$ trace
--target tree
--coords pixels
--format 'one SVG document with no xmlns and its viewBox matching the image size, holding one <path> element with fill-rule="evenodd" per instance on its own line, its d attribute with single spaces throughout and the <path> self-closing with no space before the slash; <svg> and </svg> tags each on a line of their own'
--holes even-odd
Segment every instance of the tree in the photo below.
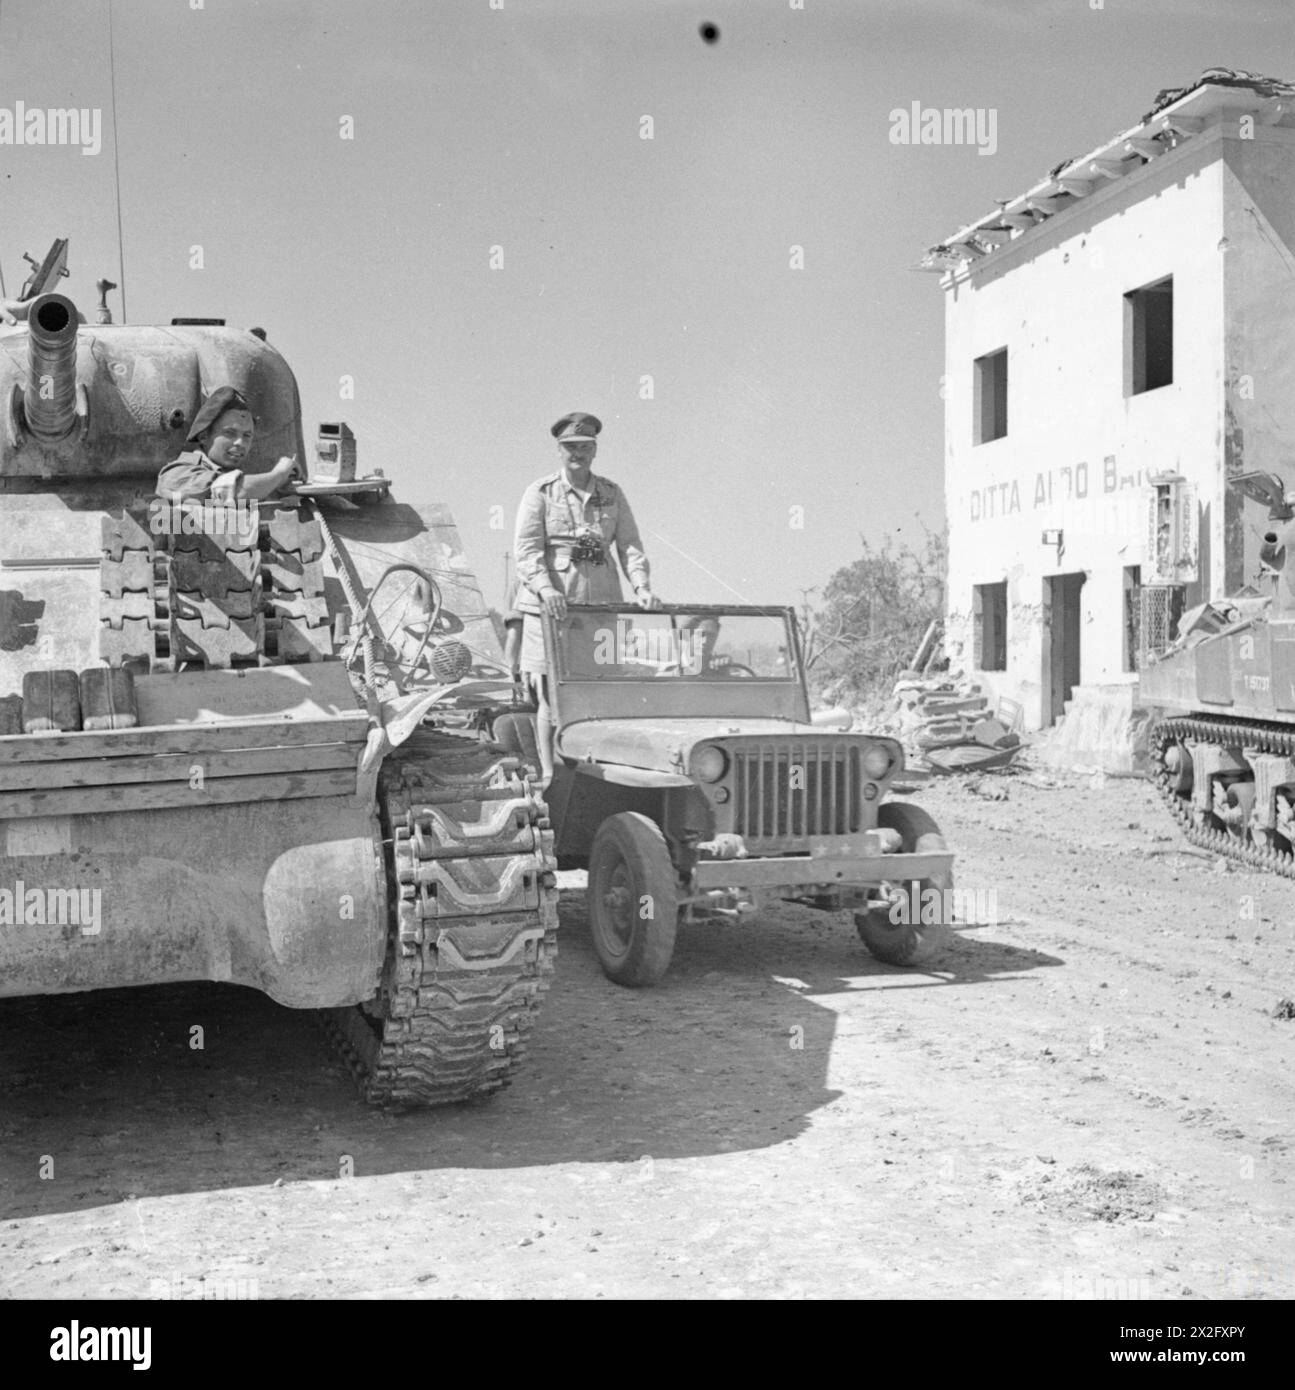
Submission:
<svg viewBox="0 0 1295 1390">
<path fill-rule="evenodd" d="M 803 591 L 802 624 L 805 631 L 806 661 L 815 690 L 831 689 L 833 700 L 857 703 L 885 693 L 908 665 L 930 622 L 943 618 L 947 555 L 947 534 L 923 528 L 924 542 L 920 553 L 889 538 L 877 547 L 861 536 L 862 556 L 834 573 L 822 591 L 822 605 L 815 611 L 808 601 L 813 590 Z"/>
</svg>

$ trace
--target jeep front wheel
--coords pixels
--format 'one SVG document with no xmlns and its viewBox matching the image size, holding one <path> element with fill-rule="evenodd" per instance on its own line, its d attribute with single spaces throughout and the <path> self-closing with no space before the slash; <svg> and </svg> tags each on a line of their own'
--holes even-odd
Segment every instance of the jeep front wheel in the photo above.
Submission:
<svg viewBox="0 0 1295 1390">
<path fill-rule="evenodd" d="M 605 974 L 616 983 L 634 987 L 653 985 L 662 978 L 673 953 L 678 915 L 678 880 L 659 826 L 641 813 L 623 812 L 608 818 L 597 830 L 589 858 L 587 898 L 594 947 Z"/>
<path fill-rule="evenodd" d="M 952 872 L 947 870 L 936 877 L 918 880 L 915 894 L 909 884 L 891 884 L 893 898 L 885 903 L 854 915 L 856 927 L 861 938 L 874 957 L 888 964 L 907 966 L 924 964 L 938 954 L 945 942 L 948 924 L 944 920 L 944 904 L 949 900 L 942 891 L 953 887 Z M 878 820 L 879 827 L 895 829 L 901 836 L 901 851 L 905 853 L 946 852 L 947 846 L 936 822 L 924 809 L 899 802 L 890 802 L 879 807 Z M 923 903 L 930 904 L 935 921 L 924 922 L 920 920 Z M 891 920 L 891 906 L 908 906 L 898 923 Z M 917 904 L 919 921 L 908 920 L 915 915 L 911 909 L 913 904 Z M 927 889 L 938 890 L 938 899 L 926 894 Z"/>
</svg>

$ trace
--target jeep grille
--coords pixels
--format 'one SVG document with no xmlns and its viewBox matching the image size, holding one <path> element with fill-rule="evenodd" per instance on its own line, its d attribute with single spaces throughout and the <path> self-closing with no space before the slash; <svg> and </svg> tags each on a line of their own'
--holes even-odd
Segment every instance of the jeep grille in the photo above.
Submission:
<svg viewBox="0 0 1295 1390">
<path fill-rule="evenodd" d="M 779 738 L 775 741 L 746 741 L 730 746 L 733 768 L 734 828 L 753 854 L 803 849 L 805 837 L 848 835 L 861 830 L 862 748 L 857 741 Z M 793 776 L 793 769 L 801 769 L 801 776 Z"/>
</svg>

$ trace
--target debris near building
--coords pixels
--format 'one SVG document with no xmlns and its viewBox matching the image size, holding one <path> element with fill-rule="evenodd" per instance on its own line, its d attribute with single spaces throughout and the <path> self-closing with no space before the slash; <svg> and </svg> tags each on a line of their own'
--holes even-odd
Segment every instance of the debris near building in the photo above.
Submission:
<svg viewBox="0 0 1295 1390">
<path fill-rule="evenodd" d="M 1020 735 L 1021 708 L 1010 701 L 1000 701 L 1000 708 L 992 714 L 981 686 L 962 674 L 939 670 L 948 663 L 943 655 L 938 623 L 930 624 L 909 668 L 893 686 L 894 708 L 891 724 L 912 762 L 939 774 L 995 770 L 1012 764 L 1022 745 Z"/>
<path fill-rule="evenodd" d="M 1008 723 L 988 710 L 988 701 L 978 685 L 962 676 L 903 678 L 893 687 L 898 710 L 898 734 L 913 760 L 937 773 L 984 771 L 1005 767 L 1014 761 L 1022 745 L 1019 733 Z"/>
</svg>

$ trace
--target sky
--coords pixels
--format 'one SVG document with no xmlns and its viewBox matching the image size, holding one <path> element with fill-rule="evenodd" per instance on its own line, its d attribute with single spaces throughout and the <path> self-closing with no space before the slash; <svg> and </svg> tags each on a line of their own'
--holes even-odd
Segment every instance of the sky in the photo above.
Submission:
<svg viewBox="0 0 1295 1390">
<path fill-rule="evenodd" d="M 1295 79 L 1295 10 L 1284 0 L 856 0 L 456 0 L 111 0 L 111 82 L 109 0 L 0 0 L 0 108 L 77 106 L 102 110 L 102 150 L 0 145 L 0 264 L 10 296 L 55 236 L 69 237 L 71 276 L 60 285 L 92 320 L 96 278 L 124 279 L 126 321 L 164 323 L 181 314 L 263 326 L 298 376 L 308 450 L 319 421 L 347 420 L 358 436 L 360 469 L 383 468 L 403 498 L 448 503 L 489 602 L 500 604 L 516 506 L 526 484 L 558 467 L 549 425 L 574 409 L 603 419 L 596 470 L 624 487 L 642 531 L 657 593 L 668 601 L 794 603 L 887 536 L 920 551 L 923 531 L 943 526 L 943 296 L 937 276 L 914 271 L 924 249 L 1142 117 L 1161 88 L 1186 84 L 1213 64 Z M 891 113 L 913 105 L 993 112 L 994 147 L 894 144 Z"/>
</svg>

